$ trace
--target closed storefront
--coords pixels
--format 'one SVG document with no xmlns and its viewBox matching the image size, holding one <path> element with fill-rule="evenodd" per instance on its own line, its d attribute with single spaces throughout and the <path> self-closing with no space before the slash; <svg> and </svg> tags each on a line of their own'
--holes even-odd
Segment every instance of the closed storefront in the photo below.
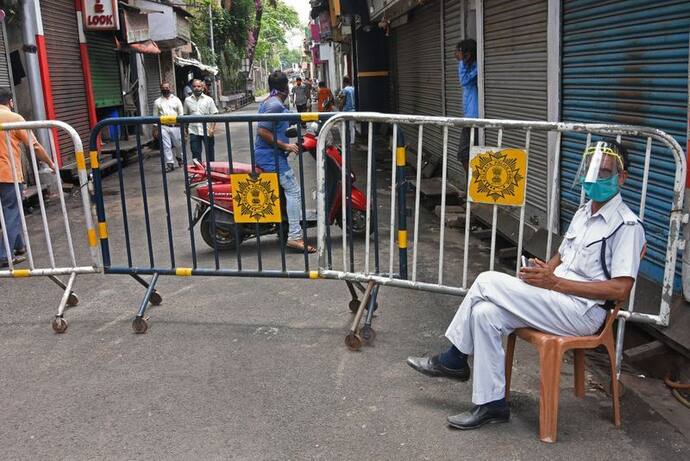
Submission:
<svg viewBox="0 0 690 461">
<path fill-rule="evenodd" d="M 652 2 L 645 0 L 632 0 L 624 2 L 594 2 L 587 0 L 573 0 L 563 3 L 562 61 L 562 121 L 637 124 L 661 129 L 674 136 L 683 148 L 687 145 L 688 113 L 688 48 L 690 25 L 690 2 L 683 0 L 663 0 Z M 654 143 L 644 222 L 648 243 L 648 249 L 641 271 L 657 282 L 662 281 L 675 167 L 671 152 Z M 564 136 L 562 144 L 561 222 L 564 227 L 569 223 L 580 202 L 580 187 L 572 188 L 574 176 L 586 141 L 584 136 Z M 639 206 L 645 148 L 644 141 L 623 138 L 632 162 L 630 178 L 623 192 L 624 199 L 637 213 Z"/>
<path fill-rule="evenodd" d="M 159 54 L 144 54 L 144 64 L 147 93 L 147 114 L 152 114 L 155 100 L 160 96 L 160 85 L 161 81 L 159 59 Z"/>
<path fill-rule="evenodd" d="M 61 0 L 41 0 L 40 4 L 47 52 L 48 68 L 52 90 L 55 118 L 67 123 L 77 130 L 84 144 L 88 146 L 89 129 L 89 115 L 80 54 L 78 28 L 75 10 L 74 2 Z M 68 165 L 74 162 L 74 148 L 70 136 L 59 130 L 59 149 L 63 166 Z"/>
<path fill-rule="evenodd" d="M 442 4 L 444 9 L 443 20 L 443 53 L 441 57 L 444 62 L 444 99 L 445 110 L 443 115 L 455 117 L 463 117 L 462 89 L 458 76 L 458 62 L 454 54 L 458 44 L 463 38 L 463 24 L 465 16 L 463 12 L 463 1 L 451 0 L 444 0 Z M 460 128 L 450 128 L 449 133 L 449 168 L 451 176 L 459 177 L 465 174 L 457 160 L 457 150 L 460 139 Z"/>
<path fill-rule="evenodd" d="M 547 0 L 516 0 L 508 2 L 503 0 L 484 0 L 483 7 L 484 76 L 480 75 L 484 83 L 484 118 L 547 121 Z M 548 177 L 547 134 L 534 132 L 531 136 L 529 150 L 526 219 L 532 226 L 546 227 Z M 508 147 L 523 147 L 525 143 L 525 131 L 505 130 L 501 145 Z M 497 145 L 497 130 L 487 130 L 485 145 Z"/>
<path fill-rule="evenodd" d="M 87 32 L 86 35 L 93 87 L 96 108 L 102 111 L 107 108 L 112 108 L 122 105 L 122 92 L 119 60 L 115 45 L 113 34 L 108 32 Z"/>
<path fill-rule="evenodd" d="M 4 22 L 0 24 L 0 87 L 13 89 L 13 84 L 11 74 L 11 66 L 9 56 L 6 30 Z"/>
<path fill-rule="evenodd" d="M 407 22 L 395 28 L 392 52 L 395 63 L 395 99 L 397 103 L 396 113 L 439 116 L 443 114 L 442 87 L 443 83 L 441 41 L 441 2 L 437 1 L 423 7 L 412 10 L 405 17 Z M 424 155 L 439 158 L 442 154 L 442 133 L 439 127 L 424 127 Z M 415 151 L 417 147 L 417 127 L 407 126 L 404 131 L 406 144 Z"/>
</svg>

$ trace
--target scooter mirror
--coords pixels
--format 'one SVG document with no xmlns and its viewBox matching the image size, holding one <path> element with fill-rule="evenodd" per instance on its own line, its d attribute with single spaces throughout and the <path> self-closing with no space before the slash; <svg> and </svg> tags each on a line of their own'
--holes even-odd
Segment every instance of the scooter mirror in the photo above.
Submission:
<svg viewBox="0 0 690 461">
<path fill-rule="evenodd" d="M 298 135 L 296 126 L 291 126 L 285 131 L 285 135 L 289 138 L 296 138 Z"/>
</svg>

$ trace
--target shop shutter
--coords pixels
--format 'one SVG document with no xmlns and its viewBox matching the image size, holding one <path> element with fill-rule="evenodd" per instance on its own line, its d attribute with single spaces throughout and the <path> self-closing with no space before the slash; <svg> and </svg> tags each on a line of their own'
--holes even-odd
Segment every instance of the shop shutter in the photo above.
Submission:
<svg viewBox="0 0 690 461">
<path fill-rule="evenodd" d="M 663 1 L 634 0 L 610 2 L 597 2 L 589 0 L 572 0 L 563 3 L 562 72 L 562 117 L 563 121 L 580 122 L 635 124 L 661 129 L 672 135 L 684 148 L 687 144 L 688 110 L 688 48 L 690 24 L 690 2 L 685 0 Z M 671 152 L 654 143 L 653 153 L 655 160 L 651 165 L 644 223 L 649 248 L 641 268 L 643 274 L 658 282 L 662 281 L 668 234 L 668 230 L 675 166 Z M 586 141 L 584 136 L 564 136 L 562 144 L 561 215 L 562 225 L 567 226 L 580 203 L 580 189 L 571 187 Z M 623 199 L 638 213 L 645 144 L 623 138 L 632 162 L 631 175 L 623 191 Z M 678 274 L 682 262 L 678 259 Z"/>
<path fill-rule="evenodd" d="M 485 0 L 483 4 L 484 28 L 484 95 L 485 118 L 546 121 L 547 115 L 547 0 L 516 0 L 508 2 L 503 0 Z M 547 158 L 547 134 L 534 132 L 531 136 L 528 167 L 526 219 L 533 225 L 546 227 L 546 202 L 548 177 Z M 502 146 L 524 148 L 525 131 L 504 131 Z M 485 144 L 497 145 L 497 130 L 487 130 Z"/>
<path fill-rule="evenodd" d="M 122 105 L 122 96 L 119 61 L 114 42 L 113 35 L 107 32 L 87 32 L 86 35 L 96 108 L 102 108 Z"/>
<path fill-rule="evenodd" d="M 443 112 L 440 87 L 443 83 L 440 45 L 441 41 L 440 30 L 440 2 L 433 3 L 411 11 L 408 17 L 408 22 L 394 29 L 394 48 L 396 67 L 395 66 L 397 112 L 403 114 L 441 116 Z M 437 127 L 424 127 L 424 154 L 438 158 L 442 157 L 442 130 Z M 417 150 L 417 140 L 418 128 L 414 126 L 403 126 L 406 144 L 413 150 Z"/>
<path fill-rule="evenodd" d="M 84 145 L 88 145 L 89 131 L 90 133 L 89 115 L 80 54 L 77 20 L 73 2 L 61 0 L 40 0 L 45 39 L 47 50 L 47 57 L 53 94 L 53 100 L 57 119 L 69 124 L 78 132 Z M 74 148 L 71 138 L 63 130 L 58 130 L 59 136 L 59 148 L 64 166 L 74 162 Z"/>
<path fill-rule="evenodd" d="M 147 100 L 148 110 L 147 114 L 153 114 L 154 101 L 160 96 L 160 85 L 161 81 L 159 61 L 159 54 L 144 54 L 144 67 L 146 72 Z"/>
<path fill-rule="evenodd" d="M 9 59 L 6 35 L 6 28 L 4 22 L 0 26 L 0 87 L 3 87 L 12 89 L 13 85 L 11 71 L 11 67 Z"/>
<path fill-rule="evenodd" d="M 463 117 L 462 89 L 458 77 L 458 62 L 454 55 L 457 45 L 463 38 L 463 19 L 462 10 L 464 1 L 456 0 L 444 0 L 443 4 L 444 8 L 444 52 L 443 56 L 445 67 L 445 97 L 446 115 L 453 117 Z M 457 178 L 464 177 L 465 173 L 457 159 L 457 151 L 460 139 L 460 129 L 452 127 L 449 131 L 449 173 Z"/>
</svg>

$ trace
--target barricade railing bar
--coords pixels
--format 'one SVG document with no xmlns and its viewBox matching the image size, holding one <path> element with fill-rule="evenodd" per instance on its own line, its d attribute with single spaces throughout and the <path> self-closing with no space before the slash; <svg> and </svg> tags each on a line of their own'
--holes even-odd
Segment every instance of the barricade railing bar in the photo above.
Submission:
<svg viewBox="0 0 690 461">
<path fill-rule="evenodd" d="M 92 217 L 85 158 L 81 140 L 77 132 L 69 125 L 60 121 L 31 121 L 0 124 L 0 142 L 4 143 L 8 156 L 12 179 L 14 196 L 6 199 L 9 203 L 3 204 L 0 197 L 0 225 L 2 229 L 2 238 L 0 242 L 7 256 L 7 269 L 0 268 L 0 278 L 18 278 L 38 276 L 46 276 L 62 289 L 63 293 L 52 326 L 55 332 L 62 333 L 66 330 L 68 325 L 63 313 L 66 307 L 78 305 L 79 300 L 73 289 L 76 277 L 80 274 L 92 274 L 100 271 L 100 262 L 97 247 L 97 239 Z M 81 251 L 76 251 L 62 180 L 58 171 L 51 177 L 50 191 L 59 199 L 59 220 L 54 218 L 55 210 L 49 208 L 43 197 L 43 180 L 39 170 L 39 162 L 33 143 L 35 139 L 33 131 L 39 129 L 61 129 L 72 138 L 77 166 L 79 189 L 85 225 L 84 234 L 84 247 L 89 249 L 88 263 Z M 40 230 L 34 230 L 36 218 L 27 219 L 23 205 L 22 180 L 16 173 L 22 169 L 16 162 L 12 140 L 13 131 L 26 130 L 30 142 L 26 149 L 30 168 L 36 181 L 37 195 L 40 213 Z M 16 241 L 10 242 L 8 235 L 10 228 L 17 223 L 7 221 L 14 218 L 14 213 L 18 213 L 22 239 L 29 268 L 25 269 L 13 264 L 13 256 L 16 250 Z M 58 227 L 62 227 L 66 249 L 64 255 L 57 251 L 55 235 Z M 4 215 L 3 205 L 16 208 L 12 217 Z M 59 164 L 55 149 L 47 149 L 55 166 Z M 59 276 L 69 276 L 66 283 Z M 50 224 L 61 221 L 61 226 Z"/>
<path fill-rule="evenodd" d="M 646 146 L 639 205 L 639 219 L 644 220 L 651 161 L 653 155 L 652 142 L 656 142 L 671 153 L 675 166 L 673 194 L 671 199 L 666 253 L 659 314 L 654 315 L 635 312 L 635 286 L 631 293 L 628 309 L 619 313 L 618 349 L 618 362 L 620 366 L 623 329 L 625 320 L 668 326 L 678 250 L 683 248 L 681 225 L 688 220 L 683 214 L 683 196 L 686 173 L 686 159 L 682 148 L 672 136 L 658 129 L 628 125 L 455 118 L 371 113 L 340 113 L 331 118 L 322 126 L 317 151 L 318 211 L 324 214 L 326 203 L 324 165 L 324 141 L 331 130 L 344 130 L 345 124 L 355 122 L 368 126 L 369 136 L 366 155 L 368 185 L 376 175 L 376 160 L 371 138 L 373 127 L 389 126 L 392 164 L 391 175 L 390 223 L 388 249 L 388 268 L 384 274 L 377 265 L 372 271 L 369 264 L 371 244 L 367 238 L 362 258 L 354 256 L 352 244 L 347 234 L 342 235 L 341 249 L 343 260 L 342 268 L 335 267 L 327 254 L 328 225 L 320 219 L 318 227 L 319 277 L 428 291 L 462 296 L 466 293 L 470 282 L 469 253 L 473 204 L 469 198 L 469 181 L 465 212 L 464 241 L 461 274 L 448 274 L 444 266 L 446 234 L 446 187 L 441 187 L 440 231 L 431 238 L 438 238 L 437 271 L 430 281 L 429 274 L 419 271 L 420 187 L 415 188 L 414 208 L 412 212 L 413 241 L 411 277 L 407 276 L 407 223 L 408 210 L 404 207 L 396 207 L 396 200 L 400 203 L 406 195 L 405 162 L 405 147 L 398 142 L 398 134 L 404 126 L 417 130 L 417 147 L 416 184 L 420 184 L 422 155 L 424 144 L 424 129 L 433 126 L 441 128 L 443 144 L 441 182 L 444 186 L 448 178 L 448 130 L 452 128 L 471 127 L 470 145 L 474 146 L 478 130 L 497 130 L 497 146 L 488 146 L 501 148 L 504 130 L 521 130 L 524 134 L 524 145 L 511 147 L 526 151 L 526 182 L 529 187 L 529 163 L 530 141 L 534 133 L 554 134 L 556 140 L 554 151 L 549 153 L 551 169 L 547 195 L 548 234 L 545 252 L 547 260 L 552 256 L 555 215 L 559 199 L 561 148 L 562 133 L 582 133 L 587 135 L 583 150 L 591 144 L 593 135 L 614 137 L 620 142 L 623 137 L 641 138 Z M 487 269 L 493 270 L 496 253 L 499 205 L 493 204 L 492 211 L 490 257 Z M 520 210 L 515 273 L 519 271 L 525 233 L 525 205 Z M 366 215 L 367 231 L 370 220 L 378 218 L 378 207 L 368 207 Z M 398 250 L 398 266 L 394 268 L 394 249 L 397 243 Z M 356 269 L 351 261 L 364 258 Z M 348 150 L 344 148 L 343 155 L 350 156 Z M 378 246 L 378 234 L 373 239 Z M 376 249 L 376 258 L 382 257 Z"/>
<path fill-rule="evenodd" d="M 94 127 L 90 139 L 90 153 L 104 273 L 130 275 L 147 289 L 132 326 L 137 333 L 144 333 L 148 327 L 145 315 L 149 303 L 158 304 L 163 300 L 155 288 L 158 278 L 165 275 L 188 276 L 268 277 L 318 279 L 315 257 L 310 260 L 307 244 L 301 252 L 301 258 L 292 257 L 287 248 L 290 205 L 299 209 L 301 231 L 304 242 L 308 244 L 311 227 L 317 225 L 316 205 L 309 206 L 309 200 L 314 201 L 315 191 L 310 193 L 306 184 L 315 182 L 315 153 L 317 128 L 310 124 L 321 123 L 331 117 L 330 113 L 285 113 L 281 114 L 223 114 L 207 116 L 178 116 L 117 118 L 103 120 Z M 330 140 L 331 155 L 328 172 L 334 194 L 331 199 L 334 206 L 324 218 L 328 223 L 341 225 L 344 234 L 354 232 L 351 206 L 338 209 L 340 188 L 337 181 L 344 181 L 350 191 L 352 187 L 350 163 L 340 160 L 340 148 Z M 115 140 L 114 167 L 118 181 L 104 181 L 97 141 L 100 132 L 108 126 L 119 126 L 136 140 L 133 160 L 137 168 L 124 169 L 129 159 L 119 140 Z M 160 162 L 146 162 L 144 129 L 154 126 L 161 135 L 165 126 L 179 129 L 180 162 L 184 173 L 177 176 L 166 164 L 163 142 L 159 145 Z M 276 141 L 286 136 L 301 146 L 301 152 L 289 161 L 287 171 Z M 271 158 L 267 158 L 265 141 L 259 156 L 254 142 L 259 130 L 257 122 L 273 136 Z M 254 213 L 250 199 L 266 209 L 271 222 L 259 220 L 239 221 L 246 208 Z M 293 202 L 289 202 L 282 187 L 284 181 L 297 181 L 299 192 L 291 188 Z M 366 290 L 360 283 L 347 282 L 353 303 L 359 303 L 357 291 Z M 313 153 L 314 158 L 308 167 L 307 152 Z M 288 136 L 283 132 L 288 125 L 294 125 Z M 343 134 L 341 144 L 347 145 L 347 135 Z"/>
</svg>

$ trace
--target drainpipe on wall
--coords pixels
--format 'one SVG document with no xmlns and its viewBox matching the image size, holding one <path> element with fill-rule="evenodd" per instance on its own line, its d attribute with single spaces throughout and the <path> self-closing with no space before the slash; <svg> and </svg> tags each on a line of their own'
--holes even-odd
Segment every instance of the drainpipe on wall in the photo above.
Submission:
<svg viewBox="0 0 690 461">
<path fill-rule="evenodd" d="M 37 22 L 41 22 L 40 15 L 40 11 L 37 0 L 22 0 L 22 34 L 24 45 L 24 52 L 27 76 L 30 89 L 32 109 L 35 120 L 47 120 L 45 108 L 44 97 L 37 46 L 38 27 Z M 51 146 L 51 142 L 49 132 L 44 129 L 38 131 L 38 138 L 40 143 L 49 150 Z"/>
</svg>

